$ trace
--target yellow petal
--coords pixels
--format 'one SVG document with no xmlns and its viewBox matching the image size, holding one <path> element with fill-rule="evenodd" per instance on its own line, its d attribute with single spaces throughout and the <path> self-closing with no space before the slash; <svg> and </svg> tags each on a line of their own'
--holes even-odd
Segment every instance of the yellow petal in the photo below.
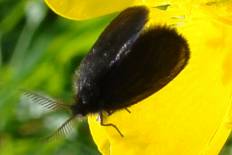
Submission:
<svg viewBox="0 0 232 155">
<path fill-rule="evenodd" d="M 45 0 L 45 1 L 50 8 L 55 12 L 61 16 L 71 19 L 82 20 L 91 18 L 96 17 L 107 14 L 117 11 L 120 11 L 128 7 L 136 5 L 146 5 L 152 7 L 169 4 L 172 6 L 178 6 L 180 10 L 189 11 L 191 11 L 191 7 L 199 5 L 208 5 L 216 3 L 214 0 L 125 0 L 118 2 L 120 1 L 114 0 L 103 0 L 99 1 L 93 0 L 84 0 L 86 1 L 80 0 Z M 231 4 L 231 0 L 226 0 L 222 1 L 217 1 L 218 4 L 229 3 Z M 231 7 L 227 9 L 231 9 Z"/>
<path fill-rule="evenodd" d="M 66 18 L 75 19 L 81 20 L 95 17 L 103 15 L 114 12 L 120 10 L 121 10 L 129 6 L 134 5 L 135 1 L 136 0 L 125 0 L 118 2 L 119 1 L 103 0 L 99 1 L 89 0 L 45 0 L 45 1 L 50 8 L 55 12 L 60 15 L 66 17 Z"/>
<path fill-rule="evenodd" d="M 92 18 L 111 13 L 113 12 L 122 10 L 130 6 L 139 5 L 145 5 L 152 6 L 152 7 L 166 4 L 171 3 L 167 0 L 123 0 L 119 2 L 120 1 L 114 0 L 103 0 L 99 1 L 93 0 L 45 0 L 45 1 L 50 8 L 55 12 L 61 16 L 65 17 L 65 18 L 81 20 Z"/>
<path fill-rule="evenodd" d="M 101 126 L 96 120 L 96 116 L 89 116 L 88 120 L 93 137 L 98 146 L 99 150 L 105 155 L 118 155 L 120 154 L 133 155 L 217 155 L 225 142 L 231 130 L 232 118 L 231 106 L 232 102 L 232 77 L 231 73 L 232 63 L 232 26 L 212 19 L 215 17 L 205 13 L 198 8 L 191 10 L 191 17 L 187 17 L 181 21 L 176 22 L 176 28 L 188 41 L 191 52 L 191 57 L 187 66 L 177 77 L 161 90 L 142 101 L 130 107 L 131 114 L 124 110 L 119 111 L 104 119 L 105 123 L 114 123 L 126 137 L 121 137 L 114 128 Z M 165 22 L 161 17 L 170 18 L 168 11 L 153 11 L 152 17 L 160 17 L 153 21 L 153 24 L 164 24 Z M 166 21 L 169 26 L 171 19 Z"/>
<path fill-rule="evenodd" d="M 208 4 L 204 5 L 203 4 L 203 9 L 209 14 L 210 14 L 217 20 L 223 22 L 228 25 L 232 25 L 232 0 L 226 0 L 224 1 L 220 1 L 214 4 L 213 2 L 211 5 L 211 3 L 207 5 Z"/>
</svg>

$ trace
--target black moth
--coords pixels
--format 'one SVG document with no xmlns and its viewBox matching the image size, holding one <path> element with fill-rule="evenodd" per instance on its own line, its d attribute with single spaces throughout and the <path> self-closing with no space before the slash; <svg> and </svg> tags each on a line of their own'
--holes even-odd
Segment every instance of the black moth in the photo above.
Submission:
<svg viewBox="0 0 232 155">
<path fill-rule="evenodd" d="M 70 105 L 63 104 L 51 99 L 39 95 L 30 91 L 26 91 L 25 94 L 30 97 L 36 102 L 43 105 L 48 108 L 53 109 L 63 109 L 65 108 L 71 110 L 72 114 L 71 118 L 66 121 L 54 134 L 62 134 L 69 123 L 73 118 L 80 115 L 85 116 L 89 114 L 98 113 L 100 117 L 100 123 L 104 126 L 112 126 L 123 136 L 119 129 L 113 124 L 105 124 L 102 118 L 103 116 L 103 112 L 111 113 L 118 110 L 125 109 L 143 99 L 158 91 L 176 77 L 187 64 L 189 57 L 189 50 L 187 42 L 182 36 L 177 33 L 175 29 L 165 26 L 152 26 L 144 29 L 145 25 L 148 20 L 149 10 L 144 6 L 133 7 L 128 8 L 120 13 L 108 26 L 101 35 L 88 54 L 82 61 L 77 72 L 79 76 L 75 82 L 75 86 L 78 92 L 75 96 L 74 100 L 74 104 Z"/>
</svg>

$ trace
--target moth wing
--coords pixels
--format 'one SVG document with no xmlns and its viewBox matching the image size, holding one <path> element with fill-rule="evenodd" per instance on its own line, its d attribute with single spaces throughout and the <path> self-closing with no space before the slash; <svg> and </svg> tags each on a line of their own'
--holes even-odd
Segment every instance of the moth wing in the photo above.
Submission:
<svg viewBox="0 0 232 155">
<path fill-rule="evenodd" d="M 189 57 L 189 50 L 187 42 L 182 36 L 177 33 L 175 29 L 167 28 L 169 27 L 152 27 L 145 31 L 136 41 L 130 50 L 127 55 L 120 59 L 111 69 L 109 73 L 102 78 L 100 89 L 101 97 L 106 109 L 118 109 L 126 107 L 139 101 L 158 91 L 167 84 L 179 74 L 181 70 L 185 67 L 188 61 Z"/>
<path fill-rule="evenodd" d="M 127 51 L 133 44 L 139 35 L 148 19 L 148 11 L 146 7 L 139 6 L 135 7 L 129 8 L 123 11 L 108 25 L 92 48 L 88 54 L 83 60 L 80 65 L 79 70 L 80 77 L 77 82 L 79 95 L 83 97 L 84 96 L 88 96 L 88 98 L 91 98 L 90 94 L 92 94 L 92 98 L 96 94 L 98 81 L 102 77 L 110 70 L 112 65 L 117 62 L 120 56 L 125 55 Z"/>
</svg>

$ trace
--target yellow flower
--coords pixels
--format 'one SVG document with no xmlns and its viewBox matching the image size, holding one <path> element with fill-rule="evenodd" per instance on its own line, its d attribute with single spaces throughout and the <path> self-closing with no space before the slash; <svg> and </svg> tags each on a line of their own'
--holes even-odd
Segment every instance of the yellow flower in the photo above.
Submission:
<svg viewBox="0 0 232 155">
<path fill-rule="evenodd" d="M 131 114 L 124 110 L 119 111 L 110 116 L 105 118 L 105 122 L 112 123 L 118 127 L 125 137 L 123 138 L 116 132 L 114 128 L 101 126 L 96 120 L 96 116 L 89 116 L 88 119 L 92 135 L 100 151 L 105 155 L 117 155 L 121 154 L 134 155 L 217 155 L 224 144 L 231 130 L 232 122 L 232 113 L 231 109 L 232 97 L 232 15 L 232 0 L 171 0 L 124 0 L 120 1 L 106 0 L 99 1 L 93 0 L 87 0 L 83 1 L 77 0 L 46 0 L 47 4 L 57 13 L 68 18 L 81 20 L 106 14 L 114 11 L 118 11 L 130 6 L 139 5 L 143 4 L 149 6 L 151 14 L 149 24 L 156 25 L 164 25 L 174 26 L 188 41 L 191 53 L 191 57 L 187 66 L 178 76 L 162 89 L 156 93 L 142 101 L 130 107 Z M 167 10 L 160 10 L 153 6 L 161 5 L 162 4 L 171 4 Z"/>
</svg>

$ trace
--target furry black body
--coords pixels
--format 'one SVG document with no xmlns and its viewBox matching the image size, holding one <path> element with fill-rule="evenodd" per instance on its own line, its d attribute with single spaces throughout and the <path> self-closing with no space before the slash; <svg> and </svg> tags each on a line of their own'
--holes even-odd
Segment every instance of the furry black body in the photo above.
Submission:
<svg viewBox="0 0 232 155">
<path fill-rule="evenodd" d="M 120 15 L 115 18 L 103 32 L 86 57 L 82 61 L 78 71 L 79 77 L 76 82 L 78 90 L 76 97 L 76 103 L 72 106 L 72 110 L 75 115 L 79 114 L 84 116 L 91 113 L 96 113 L 104 111 L 114 111 L 125 108 L 132 105 L 158 91 L 176 77 L 181 70 L 186 66 L 189 58 L 189 51 L 187 41 L 173 29 L 163 26 L 155 26 L 144 29 L 145 24 L 148 20 L 148 11 L 146 7 L 141 6 L 129 8 L 120 13 Z"/>
<path fill-rule="evenodd" d="M 54 99 L 29 91 L 24 91 L 24 95 L 30 98 L 33 102 L 37 103 L 50 110 L 59 110 L 64 109 L 72 112 L 72 116 L 67 120 L 50 136 L 48 138 L 64 135 L 68 132 L 69 126 L 72 120 L 78 115 L 85 116 L 88 114 L 99 113 L 100 123 L 103 126 L 110 126 L 115 128 L 119 134 L 123 137 L 122 132 L 118 129 L 116 125 L 109 123 L 104 123 L 103 118 L 103 112 L 111 113 L 121 109 L 125 109 L 156 92 L 165 86 L 179 74 L 187 64 L 189 57 L 189 48 L 186 40 L 173 29 L 166 26 L 152 26 L 144 28 L 149 16 L 149 12 L 147 8 L 142 6 L 129 8 L 121 12 L 109 25 L 104 31 L 85 58 L 83 59 L 77 72 L 78 76 L 75 83 L 77 90 L 75 98 L 75 103 L 72 105 L 68 105 Z"/>
</svg>

